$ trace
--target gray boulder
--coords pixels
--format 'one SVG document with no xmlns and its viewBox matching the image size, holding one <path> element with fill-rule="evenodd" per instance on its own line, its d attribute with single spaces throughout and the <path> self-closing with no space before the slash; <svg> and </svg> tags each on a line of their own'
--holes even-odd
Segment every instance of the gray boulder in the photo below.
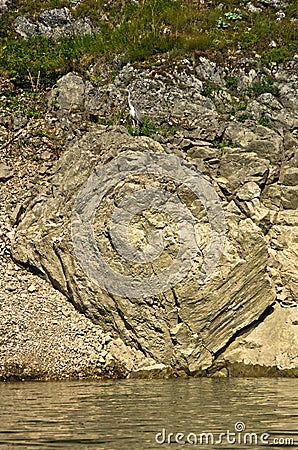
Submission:
<svg viewBox="0 0 298 450">
<path fill-rule="evenodd" d="M 52 107 L 56 110 L 60 110 L 65 113 L 69 113 L 83 108 L 85 100 L 84 93 L 85 95 L 85 85 L 81 77 L 73 73 L 68 73 L 68 74 L 59 79 L 56 86 L 52 90 L 49 97 L 49 102 Z"/>
<path fill-rule="evenodd" d="M 215 63 L 208 60 L 207 58 L 203 57 L 199 57 L 199 60 L 196 66 L 195 70 L 197 75 L 200 79 L 207 80 L 211 82 L 216 84 L 223 85 L 225 84 L 226 73 L 224 69 L 220 66 L 216 65 Z"/>
<path fill-rule="evenodd" d="M 72 37 L 78 35 L 82 35 L 91 34 L 93 30 L 90 20 L 88 18 L 75 20 L 68 8 L 64 7 L 65 8 L 56 8 L 44 11 L 40 14 L 37 22 L 32 22 L 28 19 L 22 16 L 18 16 L 15 21 L 15 31 L 27 39 L 31 37 L 40 35 L 49 38 L 58 39 L 66 37 Z"/>
<path fill-rule="evenodd" d="M 35 24 L 30 21 L 25 17 L 21 16 L 18 16 L 15 21 L 14 24 L 16 32 L 25 38 L 29 38 L 35 36 L 40 33 L 39 32 L 38 25 Z"/>
<path fill-rule="evenodd" d="M 295 316 L 298 300 L 298 217 L 297 169 L 298 164 L 297 115 L 297 63 L 288 63 L 273 69 L 272 74 L 279 89 L 279 97 L 267 91 L 255 98 L 247 97 L 246 120 L 242 123 L 229 113 L 231 102 L 242 104 L 237 92 L 230 93 L 224 83 L 225 77 L 234 77 L 238 88 L 251 86 L 263 77 L 257 69 L 250 71 L 249 66 L 223 72 L 216 65 L 205 63 L 205 75 L 189 65 L 183 69 L 174 66 L 169 74 L 162 68 L 138 69 L 127 63 L 112 82 L 108 76 L 97 83 L 84 80 L 75 73 L 68 74 L 59 80 L 50 95 L 50 103 L 71 143 L 58 162 L 49 191 L 45 191 L 32 201 L 25 215 L 21 215 L 13 247 L 14 258 L 22 264 L 30 266 L 49 280 L 69 298 L 79 310 L 114 335 L 114 354 L 123 354 L 123 363 L 131 372 L 131 376 L 168 376 L 173 373 L 222 375 L 295 374 L 295 359 L 288 349 L 296 329 L 294 322 L 288 328 L 290 317 Z M 182 177 L 179 169 L 170 177 L 150 172 L 148 160 L 144 158 L 135 166 L 127 178 L 116 179 L 128 169 L 118 162 L 123 157 L 130 168 L 139 152 L 143 155 L 151 152 L 168 157 L 167 171 L 176 166 L 171 158 L 175 155 L 192 164 L 204 174 L 203 180 L 209 180 L 221 201 L 226 227 L 224 247 L 218 240 L 221 257 L 206 258 L 212 237 L 208 208 L 204 207 L 204 188 L 196 196 L 187 185 L 188 176 Z M 178 270 L 174 270 L 168 289 L 162 290 L 155 279 L 175 264 L 180 242 L 192 235 L 188 233 L 179 236 L 179 224 L 185 223 L 186 212 L 176 215 L 176 207 L 181 201 L 195 218 L 198 250 L 190 270 L 177 282 Z M 154 139 L 130 136 L 124 128 L 98 126 L 87 131 L 86 119 L 124 123 L 128 120 L 126 87 L 131 91 L 133 104 L 164 131 L 173 126 L 175 135 L 160 132 Z M 80 252 L 74 249 L 73 219 L 74 205 L 78 207 L 76 219 L 84 209 L 84 202 L 89 200 L 96 211 L 91 241 L 85 240 Z M 152 202 L 156 201 L 154 193 L 159 187 L 180 201 L 173 205 L 169 199 L 175 219 L 165 211 L 146 209 L 142 191 L 152 191 Z M 83 198 L 78 195 L 91 176 L 109 188 L 100 204 L 92 202 L 97 189 L 84 191 Z M 123 225 L 119 208 L 128 205 L 128 197 L 141 209 Z M 214 83 L 218 73 L 221 85 L 208 98 L 202 95 L 204 76 Z M 206 282 L 197 283 L 206 260 L 215 263 L 214 270 Z M 280 326 L 286 351 L 282 353 L 279 345 L 272 346 L 272 339 L 281 339 L 281 333 L 270 334 L 269 327 Z M 141 371 L 133 356 L 125 356 L 124 348 L 132 348 L 147 362 Z M 123 291 L 121 281 L 112 282 L 107 267 L 122 276 L 131 276 Z M 106 179 L 99 176 L 109 164 L 118 169 Z M 218 209 L 212 231 L 218 236 L 221 214 Z M 144 278 L 150 290 L 132 295 L 138 283 L 142 288 Z M 98 270 L 98 251 L 107 265 Z M 249 328 L 253 334 L 243 342 L 239 340 Z M 92 277 L 81 265 L 97 268 Z M 118 244 L 113 241 L 119 231 L 123 239 Z M 186 260 L 192 251 L 183 253 Z M 134 176 L 135 167 L 142 172 Z M 89 214 L 87 223 L 94 218 Z M 270 325 L 264 332 L 265 323 Z"/>
</svg>

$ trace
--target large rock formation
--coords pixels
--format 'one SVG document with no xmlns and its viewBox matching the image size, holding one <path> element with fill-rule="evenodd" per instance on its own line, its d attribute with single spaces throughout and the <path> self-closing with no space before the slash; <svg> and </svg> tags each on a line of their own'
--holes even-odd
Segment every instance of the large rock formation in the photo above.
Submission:
<svg viewBox="0 0 298 450">
<path fill-rule="evenodd" d="M 84 111 L 93 116 L 104 117 L 112 107 L 124 107 L 122 89 L 130 83 L 138 94 L 142 110 L 160 123 L 174 124 L 179 130 L 175 137 L 155 136 L 161 143 L 147 137 L 133 137 L 122 127 L 93 126 L 73 140 L 60 158 L 49 189 L 33 199 L 18 227 L 13 248 L 14 260 L 31 267 L 49 280 L 73 302 L 77 308 L 128 346 L 136 348 L 153 363 L 149 369 L 160 371 L 167 367 L 179 373 L 196 374 L 241 374 L 241 367 L 260 367 L 257 373 L 270 373 L 270 367 L 290 375 L 297 375 L 297 340 L 292 339 L 296 332 L 296 316 L 298 292 L 298 253 L 297 184 L 298 142 L 296 138 L 297 112 L 293 98 L 297 98 L 297 81 L 294 75 L 292 82 L 285 87 L 283 70 L 276 71 L 276 82 L 281 93 L 278 99 L 270 92 L 248 101 L 245 123 L 225 114 L 231 97 L 225 86 L 227 73 L 202 60 L 195 72 L 203 79 L 210 72 L 223 91 L 211 99 L 202 95 L 203 83 L 193 74 L 173 72 L 177 82 L 174 86 L 166 84 L 165 75 L 139 74 L 126 65 L 109 89 L 109 95 L 74 74 L 69 74 L 60 80 L 50 96 L 58 115 L 68 129 L 78 120 L 77 115 Z M 281 339 L 278 334 L 273 335 L 268 332 L 272 322 L 281 326 L 286 357 L 281 347 L 268 345 L 267 339 Z M 262 355 L 257 358 L 252 347 L 256 341 L 262 348 Z M 237 83 L 249 83 L 247 74 L 240 72 Z M 151 84 L 146 97 L 144 91 L 151 76 Z M 202 270 L 209 273 L 207 279 L 201 281 Z M 289 356 L 289 341 L 294 342 Z M 162 160 L 163 171 L 157 168 Z"/>
</svg>

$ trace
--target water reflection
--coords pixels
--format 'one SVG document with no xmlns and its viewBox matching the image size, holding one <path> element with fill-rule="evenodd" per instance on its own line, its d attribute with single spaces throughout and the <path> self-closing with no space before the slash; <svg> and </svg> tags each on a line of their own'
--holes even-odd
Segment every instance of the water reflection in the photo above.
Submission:
<svg viewBox="0 0 298 450">
<path fill-rule="evenodd" d="M 15 448 L 36 449 L 92 449 L 123 450 L 163 448 L 180 449 L 186 446 L 175 443 L 166 445 L 170 433 L 171 442 L 176 442 L 176 434 L 180 432 L 194 441 L 193 433 L 198 436 L 198 444 L 192 446 L 207 449 L 263 449 L 270 443 L 270 449 L 284 448 L 292 438 L 296 444 L 286 447 L 298 450 L 298 419 L 297 402 L 298 380 L 292 379 L 194 379 L 184 380 L 129 380 L 97 382 L 29 383 L 0 384 L 1 404 L 0 445 L 3 449 Z M 258 434 L 258 443 L 253 445 L 243 444 L 243 438 L 245 432 Z M 232 434 L 228 443 L 224 437 L 219 444 L 219 433 L 234 432 L 237 440 L 234 444 Z M 243 432 L 235 433 L 235 423 L 243 422 L 246 428 Z M 261 444 L 259 436 L 265 432 L 269 434 L 268 442 Z M 205 437 L 200 445 L 199 439 L 203 432 L 210 433 L 207 444 Z M 155 437 L 158 432 L 158 442 L 165 441 L 164 445 L 156 443 Z M 215 443 L 211 443 L 211 432 Z M 281 445 L 274 444 L 273 439 Z"/>
</svg>

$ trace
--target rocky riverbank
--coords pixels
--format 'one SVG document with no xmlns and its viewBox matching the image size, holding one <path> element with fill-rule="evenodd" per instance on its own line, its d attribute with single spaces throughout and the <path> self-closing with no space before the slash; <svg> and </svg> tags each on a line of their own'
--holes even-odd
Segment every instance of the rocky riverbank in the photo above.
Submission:
<svg viewBox="0 0 298 450">
<path fill-rule="evenodd" d="M 92 377 L 161 376 L 298 376 L 298 320 L 297 305 L 298 237 L 297 201 L 298 177 L 297 94 L 298 90 L 297 61 L 261 69 L 255 60 L 242 60 L 230 67 L 218 65 L 198 55 L 193 61 L 186 59 L 170 63 L 162 57 L 156 66 L 120 64 L 116 78 L 111 82 L 108 70 L 99 82 L 86 80 L 74 72 L 62 77 L 49 92 L 36 94 L 31 110 L 25 98 L 26 108 L 17 109 L 6 96 L 1 113 L 1 163 L 0 170 L 1 196 L 0 265 L 1 275 L 0 294 L 1 298 L 0 325 L 1 379 L 54 379 Z M 184 157 L 203 172 L 221 200 L 226 219 L 227 231 L 223 254 L 210 282 L 200 289 L 194 286 L 192 275 L 181 285 L 168 292 L 135 303 L 127 299 L 104 294 L 88 281 L 75 262 L 69 235 L 71 205 L 81 184 L 96 167 L 126 151 L 149 151 Z M 143 131 L 131 129 L 125 88 L 130 88 L 133 101 L 146 119 Z M 201 206 L 190 200 L 188 192 L 182 192 L 187 204 L 200 222 L 200 234 L 208 240 L 209 229 Z M 171 250 L 154 270 L 167 267 L 174 254 Z M 105 230 L 98 227 L 98 243 L 106 247 Z M 170 234 L 176 230 L 161 225 L 165 217 L 158 217 L 160 227 Z M 141 182 L 145 188 L 154 186 L 153 179 Z M 102 210 L 109 217 L 111 204 L 107 203 Z M 122 188 L 113 195 L 124 195 L 126 187 Z M 15 263 L 31 268 L 31 273 Z M 9 91 L 3 80 L 3 92 Z M 139 230 L 134 234 L 138 245 Z M 203 257 L 206 245 L 201 242 Z"/>
</svg>

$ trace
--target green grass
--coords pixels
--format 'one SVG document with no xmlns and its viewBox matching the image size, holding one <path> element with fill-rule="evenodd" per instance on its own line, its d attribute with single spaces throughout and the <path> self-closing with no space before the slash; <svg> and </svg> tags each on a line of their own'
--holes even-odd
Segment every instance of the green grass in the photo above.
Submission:
<svg viewBox="0 0 298 450">
<path fill-rule="evenodd" d="M 269 76 L 265 77 L 260 81 L 254 83 L 247 89 L 246 90 L 246 94 L 250 97 L 256 97 L 264 93 L 270 93 L 277 97 L 281 94 L 280 93 L 279 90 L 277 86 L 273 84 L 273 78 L 272 80 Z"/>
<path fill-rule="evenodd" d="M 262 112 L 260 117 L 259 120 L 259 124 L 265 127 L 268 127 L 270 124 L 270 119 L 268 115 L 264 112 Z"/>
<path fill-rule="evenodd" d="M 253 14 L 246 10 L 242 1 L 224 0 L 220 9 L 214 5 L 208 6 L 184 0 L 171 1 L 167 0 L 140 0 L 136 2 L 125 0 L 106 1 L 102 0 L 85 0 L 75 7 L 73 2 L 65 0 L 16 0 L 14 8 L 0 17 L 0 76 L 12 78 L 22 86 L 32 84 L 28 72 L 34 79 L 39 75 L 44 86 L 50 85 L 60 76 L 70 70 L 75 70 L 82 73 L 99 60 L 109 64 L 117 53 L 124 53 L 126 61 L 146 61 L 160 54 L 164 54 L 169 58 L 183 57 L 198 53 L 218 62 L 233 63 L 240 57 L 249 57 L 259 53 L 262 62 L 269 63 L 289 60 L 298 52 L 297 43 L 297 22 L 290 20 L 298 17 L 298 8 L 295 0 L 289 0 L 283 9 L 287 16 L 281 21 L 276 21 L 276 8 L 265 7 L 261 13 Z M 95 25 L 100 26 L 100 32 L 91 36 L 80 37 L 72 39 L 64 39 L 57 42 L 42 38 L 31 39 L 27 41 L 14 32 L 13 22 L 17 15 L 24 15 L 35 21 L 39 12 L 50 8 L 68 6 L 76 17 L 89 17 Z M 231 90 L 235 89 L 235 80 L 229 80 Z M 274 39 L 277 47 L 271 48 L 270 43 Z M 220 25 L 223 20 L 228 26 Z M 255 6 L 262 4 L 256 1 Z"/>
<path fill-rule="evenodd" d="M 149 119 L 149 118 L 145 116 L 143 117 L 144 123 L 142 127 L 136 126 L 138 127 L 133 127 L 129 124 L 125 124 L 126 128 L 127 128 L 129 133 L 134 136 L 138 136 L 141 135 L 151 137 L 157 133 L 161 133 L 164 134 L 164 130 L 162 130 Z"/>
<path fill-rule="evenodd" d="M 237 117 L 237 121 L 238 121 L 242 123 L 244 123 L 249 117 L 247 113 L 243 113 L 241 114 Z"/>
</svg>

